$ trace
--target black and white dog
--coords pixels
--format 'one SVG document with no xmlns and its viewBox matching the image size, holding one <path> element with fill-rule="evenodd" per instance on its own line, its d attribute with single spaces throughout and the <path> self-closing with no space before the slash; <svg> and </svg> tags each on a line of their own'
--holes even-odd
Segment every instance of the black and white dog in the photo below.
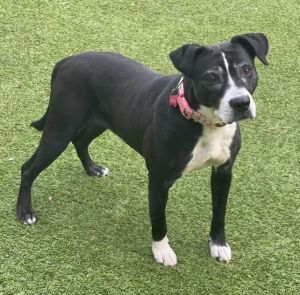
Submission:
<svg viewBox="0 0 300 295">
<path fill-rule="evenodd" d="M 89 156 L 88 147 L 92 140 L 108 129 L 112 131 L 144 157 L 149 173 L 149 205 L 152 228 L 152 249 L 155 260 L 167 266 L 174 266 L 177 262 L 176 256 L 169 244 L 165 212 L 169 189 L 180 176 L 208 165 L 212 166 L 211 179 L 212 201 L 212 218 L 209 244 L 211 256 L 220 261 L 228 262 L 231 258 L 231 250 L 225 238 L 225 215 L 227 199 L 231 183 L 232 167 L 239 150 L 241 142 L 238 121 L 256 116 L 256 110 L 252 95 L 257 85 L 258 78 L 254 63 L 255 56 L 263 63 L 267 64 L 268 41 L 265 35 L 260 33 L 250 33 L 233 37 L 230 41 L 212 46 L 202 46 L 195 44 L 184 45 L 170 53 L 171 62 L 182 73 L 178 75 L 159 75 L 138 62 L 118 54 L 89 52 L 65 58 L 57 63 L 53 71 L 51 83 L 51 95 L 48 108 L 43 118 L 31 124 L 38 130 L 43 130 L 41 141 L 35 153 L 22 167 L 21 183 L 17 205 L 17 219 L 26 224 L 36 223 L 36 216 L 31 204 L 31 188 L 35 178 L 65 150 L 69 143 L 73 143 L 85 170 L 89 175 L 103 176 L 108 174 L 108 169 L 97 165 Z"/>
</svg>

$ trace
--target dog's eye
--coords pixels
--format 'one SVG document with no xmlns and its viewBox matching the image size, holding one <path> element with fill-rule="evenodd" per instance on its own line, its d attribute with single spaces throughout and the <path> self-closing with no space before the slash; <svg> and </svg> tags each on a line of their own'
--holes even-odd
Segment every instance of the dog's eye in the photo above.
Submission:
<svg viewBox="0 0 300 295">
<path fill-rule="evenodd" d="M 213 73 L 210 73 L 206 75 L 205 78 L 206 81 L 211 84 L 212 83 L 216 82 L 218 78 L 217 74 Z"/>
<path fill-rule="evenodd" d="M 252 68 L 249 66 L 243 66 L 242 69 L 244 75 L 246 76 L 250 76 L 252 73 Z"/>
</svg>

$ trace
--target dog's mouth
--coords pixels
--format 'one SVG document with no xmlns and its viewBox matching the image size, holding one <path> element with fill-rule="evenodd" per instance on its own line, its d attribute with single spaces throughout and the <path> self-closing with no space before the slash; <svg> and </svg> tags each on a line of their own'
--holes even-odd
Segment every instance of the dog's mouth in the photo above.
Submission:
<svg viewBox="0 0 300 295">
<path fill-rule="evenodd" d="M 227 108 L 226 110 L 215 109 L 211 109 L 203 106 L 201 106 L 200 110 L 211 123 L 218 125 L 224 125 L 249 119 L 255 119 L 256 115 L 255 107 L 251 109 L 249 106 L 249 109 L 245 111 L 237 111 L 231 108 Z"/>
<path fill-rule="evenodd" d="M 234 123 L 232 122 L 237 122 L 246 120 L 250 119 L 251 120 L 255 119 L 256 115 L 254 114 L 249 110 L 248 110 L 244 112 L 233 112 L 227 116 L 225 117 L 228 117 L 223 119 L 224 123 L 229 124 Z"/>
</svg>

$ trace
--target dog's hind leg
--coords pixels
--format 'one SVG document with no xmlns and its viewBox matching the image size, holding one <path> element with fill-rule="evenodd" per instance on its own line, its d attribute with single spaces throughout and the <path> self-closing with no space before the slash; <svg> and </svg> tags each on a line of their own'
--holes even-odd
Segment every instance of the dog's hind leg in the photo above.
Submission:
<svg viewBox="0 0 300 295">
<path fill-rule="evenodd" d="M 59 133 L 51 133 L 51 135 L 46 135 L 46 137 L 44 132 L 40 144 L 36 151 L 30 159 L 22 166 L 21 173 L 21 182 L 17 204 L 17 210 L 16 214 L 19 221 L 27 224 L 33 224 L 36 220 L 36 216 L 32 208 L 31 201 L 31 188 L 34 181 L 39 174 L 46 168 L 65 150 L 71 140 L 63 134 Z"/>
<path fill-rule="evenodd" d="M 50 102 L 49 112 L 43 130 L 44 130 L 42 136 L 39 146 L 31 158 L 22 166 L 21 173 L 21 181 L 16 210 L 16 215 L 18 220 L 26 224 L 33 224 L 37 219 L 31 204 L 31 188 L 34 181 L 39 174 L 45 169 L 63 152 L 74 137 L 85 123 L 89 114 L 88 106 L 83 99 L 81 101 L 79 96 L 73 93 L 54 98 L 58 100 Z M 71 97 L 73 104 L 73 108 L 69 107 Z"/>
<path fill-rule="evenodd" d="M 79 158 L 87 174 L 93 176 L 105 176 L 109 174 L 109 169 L 98 165 L 92 160 L 89 154 L 88 147 L 91 142 L 97 137 L 103 133 L 107 128 L 104 123 L 99 121 L 97 118 L 93 117 L 87 123 L 79 132 L 77 136 L 72 141 L 74 145 Z"/>
</svg>

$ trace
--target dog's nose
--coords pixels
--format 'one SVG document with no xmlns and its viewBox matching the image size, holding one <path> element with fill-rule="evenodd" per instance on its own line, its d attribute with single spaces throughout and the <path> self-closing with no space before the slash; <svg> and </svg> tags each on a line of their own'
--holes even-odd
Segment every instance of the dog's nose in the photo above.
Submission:
<svg viewBox="0 0 300 295">
<path fill-rule="evenodd" d="M 250 98 L 247 96 L 241 96 L 230 100 L 229 103 L 231 107 L 235 110 L 240 112 L 244 112 L 247 111 L 250 105 Z"/>
</svg>

